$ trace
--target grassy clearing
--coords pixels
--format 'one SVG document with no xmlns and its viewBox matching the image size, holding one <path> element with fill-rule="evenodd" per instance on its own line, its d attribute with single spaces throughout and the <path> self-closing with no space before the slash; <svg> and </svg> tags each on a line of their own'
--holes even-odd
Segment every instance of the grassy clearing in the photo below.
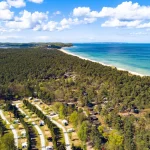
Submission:
<svg viewBox="0 0 150 150">
<path fill-rule="evenodd" d="M 69 133 L 70 143 L 73 144 L 75 145 L 73 146 L 81 146 L 81 142 L 78 136 L 76 130 L 75 132 Z M 37 105 L 48 114 L 53 111 L 53 109 L 52 105 L 48 105 L 44 103 L 41 104 L 40 102 L 36 102 L 36 106 Z M 65 127 L 66 131 L 67 130 L 74 127 L 73 126 L 73 125 L 69 123 L 69 125 L 68 126 L 64 126 L 63 122 L 62 124 L 62 119 L 59 119 L 59 117 L 57 117 L 53 118 L 53 119 Z M 64 138 L 63 132 L 61 131 L 60 131 L 62 136 L 62 140 L 61 141 L 65 143 Z"/>
<path fill-rule="evenodd" d="M 31 123 L 34 122 L 35 122 L 38 126 L 41 119 L 38 117 L 37 116 L 37 115 L 32 112 L 32 111 L 28 109 L 22 104 L 21 103 L 20 107 L 29 117 L 29 119 L 26 119 L 27 121 Z M 41 129 L 43 133 L 45 138 L 46 146 L 53 146 L 53 143 L 48 141 L 47 138 L 52 136 L 51 135 L 51 134 L 47 126 L 48 125 L 43 125 L 45 126 L 41 126 L 40 129 Z M 36 139 L 38 144 L 39 142 L 40 144 L 40 139 Z"/>
<path fill-rule="evenodd" d="M 74 132 L 68 133 L 70 139 L 70 143 L 73 144 L 75 145 L 73 146 L 81 146 L 81 142 L 78 136 L 76 131 Z M 62 123 L 62 119 L 59 119 L 59 117 L 57 117 L 53 118 L 53 119 L 62 125 L 63 125 L 64 128 L 65 126 L 65 128 L 67 132 L 67 130 L 73 128 L 73 126 L 70 122 L 69 124 L 70 125 L 64 126 L 64 124 Z"/>
<path fill-rule="evenodd" d="M 25 130 L 22 124 L 20 123 L 16 123 L 15 125 L 14 121 L 18 119 L 16 118 L 15 118 L 13 113 L 4 111 L 4 114 L 6 118 L 10 123 L 11 124 L 12 124 L 16 131 L 18 136 L 18 148 L 21 149 L 22 147 L 22 143 L 27 142 L 27 138 L 25 136 L 24 139 L 21 135 L 21 133 L 24 129 Z M 12 131 L 8 128 L 10 128 L 10 125 L 7 125 L 7 127 L 9 130 L 7 130 L 11 132 Z"/>
<path fill-rule="evenodd" d="M 35 122 L 37 124 L 40 120 L 35 114 L 25 107 L 22 106 L 25 106 L 21 104 L 20 107 L 26 114 L 28 117 L 29 115 L 29 118 L 25 118 L 25 121 L 31 124 L 33 123 L 31 122 Z M 33 125 L 34 134 L 35 133 L 36 146 L 39 150 L 41 148 L 41 144 L 40 137 L 37 131 L 34 127 Z"/>
<path fill-rule="evenodd" d="M 46 126 L 48 125 L 45 125 L 40 127 L 43 133 L 45 138 L 46 146 L 53 146 L 53 143 L 48 141 L 47 139 L 48 137 L 52 137 L 51 132 L 50 132 L 48 127 Z"/>
</svg>

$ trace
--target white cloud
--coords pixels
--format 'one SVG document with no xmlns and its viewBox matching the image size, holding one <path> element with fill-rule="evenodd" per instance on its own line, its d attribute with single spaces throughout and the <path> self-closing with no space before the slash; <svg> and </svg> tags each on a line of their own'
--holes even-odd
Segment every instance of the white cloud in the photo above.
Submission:
<svg viewBox="0 0 150 150">
<path fill-rule="evenodd" d="M 150 22 L 146 23 L 144 23 L 139 25 L 137 28 L 150 28 Z"/>
<path fill-rule="evenodd" d="M 62 13 L 59 11 L 57 11 L 52 14 L 54 15 L 60 15 Z"/>
<path fill-rule="evenodd" d="M 22 37 L 20 36 L 14 35 L 10 36 L 6 36 L 2 35 L 4 36 L 0 36 L 0 40 L 4 41 L 5 40 L 11 41 L 10 40 L 12 41 L 16 39 L 20 39 Z"/>
<path fill-rule="evenodd" d="M 19 17 L 15 17 L 15 20 L 14 21 L 10 21 L 6 22 L 6 27 L 16 29 L 32 29 L 37 28 L 37 26 L 42 24 L 43 22 L 47 21 L 48 17 L 48 12 L 45 13 L 36 11 L 37 12 L 32 13 L 27 11 L 28 10 L 25 10 L 21 13 L 19 13 L 23 16 Z"/>
<path fill-rule="evenodd" d="M 6 1 L 1 1 L 0 4 L 0 10 L 5 10 L 10 8 L 10 7 Z"/>
<path fill-rule="evenodd" d="M 111 7 L 103 7 L 101 11 L 90 11 L 92 10 L 88 7 L 79 7 L 74 9 L 73 11 L 73 15 L 77 17 L 91 17 L 95 18 L 102 17 L 108 17 L 115 18 L 121 20 L 129 20 L 150 19 L 150 6 L 141 6 L 137 3 L 133 3 L 130 1 L 128 2 L 124 2 L 119 5 L 116 7 L 115 8 Z"/>
<path fill-rule="evenodd" d="M 111 17 L 116 18 L 122 20 L 137 20 L 150 19 L 150 7 L 148 6 L 141 6 L 137 3 L 133 3 L 130 1 L 128 2 L 124 2 L 116 7 L 117 8 L 107 7 L 103 7 L 103 8 L 99 13 L 100 17 Z"/>
<path fill-rule="evenodd" d="M 61 20 L 60 23 L 60 27 L 57 29 L 60 30 L 69 29 L 72 25 L 87 24 L 92 23 L 97 20 L 94 18 L 85 18 L 80 20 L 77 18 L 71 18 L 67 19 L 65 18 Z"/>
<path fill-rule="evenodd" d="M 124 2 L 119 5 L 115 7 L 104 7 L 99 11 L 93 11 L 88 7 L 78 7 L 74 9 L 72 14 L 73 15 L 68 18 L 63 18 L 62 20 L 58 21 L 53 20 L 48 16 L 48 12 L 44 13 L 45 12 L 39 12 L 37 11 L 32 13 L 26 10 L 22 11 L 24 12 L 19 13 L 19 16 L 14 17 L 14 13 L 9 10 L 10 6 L 18 7 L 22 7 L 26 4 L 24 0 L 7 0 L 7 2 L 5 1 L 0 2 L 0 20 L 5 20 L 5 28 L 12 29 L 16 30 L 31 29 L 35 31 L 53 31 L 57 30 L 60 31 L 65 29 L 69 29 L 73 26 L 84 24 L 90 24 L 94 22 L 99 18 L 103 18 L 107 19 L 100 25 L 103 27 L 112 27 L 143 28 L 150 28 L 150 6 L 141 6 L 137 3 L 128 2 Z M 33 2 L 38 3 L 42 2 L 42 0 L 27 0 Z M 61 14 L 60 10 L 55 12 L 54 11 L 53 16 Z"/>
<path fill-rule="evenodd" d="M 16 32 L 14 33 L 21 31 L 18 29 L 8 29 L 1 27 L 0 28 L 0 34 L 1 34 L 8 32 L 6 33 Z"/>
<path fill-rule="evenodd" d="M 79 8 L 75 8 L 73 11 L 73 15 L 76 17 L 80 17 L 82 16 L 86 17 L 84 16 L 89 16 L 91 11 L 89 7 L 77 7 Z"/>
<path fill-rule="evenodd" d="M 0 27 L 0 32 L 1 34 L 5 32 L 6 32 L 8 31 L 4 28 Z"/>
<path fill-rule="evenodd" d="M 69 29 L 71 26 L 72 25 L 77 25 L 83 23 L 83 21 L 76 18 L 74 19 L 71 18 L 67 19 L 65 18 L 60 21 L 61 22 L 49 21 L 48 23 L 44 23 L 40 25 L 35 27 L 34 30 L 38 30 L 49 31 L 53 31 L 57 30 L 60 31 L 65 29 Z"/>
<path fill-rule="evenodd" d="M 75 18 L 65 18 L 60 21 L 56 22 L 56 21 L 49 20 L 48 16 L 48 12 L 45 13 L 36 11 L 37 12 L 32 13 L 27 11 L 27 10 L 22 11 L 24 12 L 20 12 L 20 16 L 14 17 L 14 20 L 10 21 L 6 21 L 5 23 L 5 27 L 11 29 L 21 29 L 19 30 L 27 29 L 31 29 L 35 31 L 56 31 L 54 30 L 60 31 L 62 30 L 71 28 L 71 26 L 73 26 L 81 24 L 87 24 L 92 23 L 97 20 L 95 19 L 97 18 L 85 18 L 81 19 Z"/>
<path fill-rule="evenodd" d="M 26 6 L 26 2 L 25 4 L 24 0 L 7 0 L 7 3 L 11 6 L 16 8 L 25 7 Z"/>
<path fill-rule="evenodd" d="M 131 36 L 135 36 L 144 35 L 149 35 L 150 33 L 148 32 L 134 32 L 130 33 Z"/>
<path fill-rule="evenodd" d="M 47 31 L 52 31 L 57 30 L 57 27 L 58 23 L 54 21 L 49 21 L 48 23 L 42 26 L 42 30 Z"/>
<path fill-rule="evenodd" d="M 74 9 L 73 12 L 73 16 L 77 17 L 96 18 L 104 18 L 108 19 L 102 24 L 102 27 L 126 27 L 145 28 L 150 28 L 150 6 L 141 6 L 137 3 L 132 3 L 131 1 L 127 2 L 127 1 L 122 3 L 116 7 L 104 7 L 99 11 L 90 11 L 92 10 L 88 7 L 79 7 Z"/>
<path fill-rule="evenodd" d="M 14 13 L 7 9 L 5 10 L 0 10 L 0 20 L 11 20 L 13 18 L 14 14 Z"/>
<path fill-rule="evenodd" d="M 108 7 L 104 7 L 99 13 L 101 17 L 107 17 L 110 19 L 108 20 L 102 24 L 102 27 L 126 27 L 143 28 L 149 28 L 150 26 L 150 6 L 141 6 L 137 3 L 132 3 L 131 1 L 129 2 L 124 2 L 116 7 L 114 8 Z M 147 22 L 148 20 L 148 24 Z"/>
<path fill-rule="evenodd" d="M 137 20 L 129 21 L 121 21 L 117 19 L 111 19 L 107 21 L 100 26 L 105 27 L 138 27 L 136 26 L 140 25 L 141 21 Z"/>
<path fill-rule="evenodd" d="M 0 3 L 0 20 L 4 20 L 2 21 L 7 20 L 11 20 L 13 18 L 14 14 L 14 12 L 11 12 L 9 9 L 10 7 L 7 2 L 3 1 L 1 2 Z"/>
<path fill-rule="evenodd" d="M 95 18 L 84 18 L 84 23 L 87 24 L 95 22 L 97 19 Z"/>
<path fill-rule="evenodd" d="M 94 18 L 101 17 L 99 12 L 95 11 L 90 11 L 92 10 L 88 7 L 77 7 L 79 8 L 75 8 L 73 11 L 73 16 L 78 17 L 89 17 Z"/>
<path fill-rule="evenodd" d="M 70 18 L 68 19 L 65 18 L 61 20 L 60 23 L 60 27 L 57 29 L 60 30 L 60 31 L 65 29 L 69 29 L 71 25 L 73 25 L 77 24 L 75 25 L 79 24 L 79 20 L 77 18 L 75 19 Z"/>
<path fill-rule="evenodd" d="M 39 3 L 39 4 L 43 2 L 45 0 L 27 0 L 34 3 Z"/>
</svg>

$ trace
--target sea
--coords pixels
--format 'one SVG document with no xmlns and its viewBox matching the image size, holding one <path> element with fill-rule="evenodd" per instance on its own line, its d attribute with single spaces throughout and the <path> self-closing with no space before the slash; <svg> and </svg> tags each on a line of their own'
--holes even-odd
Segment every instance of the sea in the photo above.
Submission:
<svg viewBox="0 0 150 150">
<path fill-rule="evenodd" d="M 125 70 L 137 75 L 150 76 L 150 44 L 141 44 L 123 43 L 73 43 L 75 44 L 71 47 L 67 47 L 63 48 L 67 53 L 81 57 L 89 60 L 98 62 L 104 65 L 112 66 L 117 68 L 120 70 Z"/>
</svg>

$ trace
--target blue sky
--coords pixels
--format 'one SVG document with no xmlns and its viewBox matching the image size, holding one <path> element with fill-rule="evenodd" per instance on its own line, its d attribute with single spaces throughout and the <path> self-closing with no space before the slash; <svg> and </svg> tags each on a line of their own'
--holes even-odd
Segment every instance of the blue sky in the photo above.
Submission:
<svg viewBox="0 0 150 150">
<path fill-rule="evenodd" d="M 16 0 L 0 0 L 0 42 L 62 42 L 123 42 L 150 43 L 150 1 L 146 0 L 134 0 L 132 1 L 114 0 L 76 0 Z"/>
</svg>

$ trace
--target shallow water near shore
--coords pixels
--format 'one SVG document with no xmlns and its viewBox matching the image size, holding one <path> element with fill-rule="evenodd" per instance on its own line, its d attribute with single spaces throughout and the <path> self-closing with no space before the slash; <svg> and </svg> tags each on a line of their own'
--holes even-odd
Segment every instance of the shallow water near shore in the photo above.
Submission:
<svg viewBox="0 0 150 150">
<path fill-rule="evenodd" d="M 74 46 L 72 47 L 67 47 L 63 48 L 65 51 L 71 54 L 87 59 L 98 62 L 102 63 L 104 65 L 112 66 L 116 67 L 120 70 L 126 70 L 133 74 L 140 75 L 150 76 L 150 44 L 134 44 L 122 43 L 124 44 L 118 43 L 86 43 L 82 44 L 74 44 Z"/>
</svg>

